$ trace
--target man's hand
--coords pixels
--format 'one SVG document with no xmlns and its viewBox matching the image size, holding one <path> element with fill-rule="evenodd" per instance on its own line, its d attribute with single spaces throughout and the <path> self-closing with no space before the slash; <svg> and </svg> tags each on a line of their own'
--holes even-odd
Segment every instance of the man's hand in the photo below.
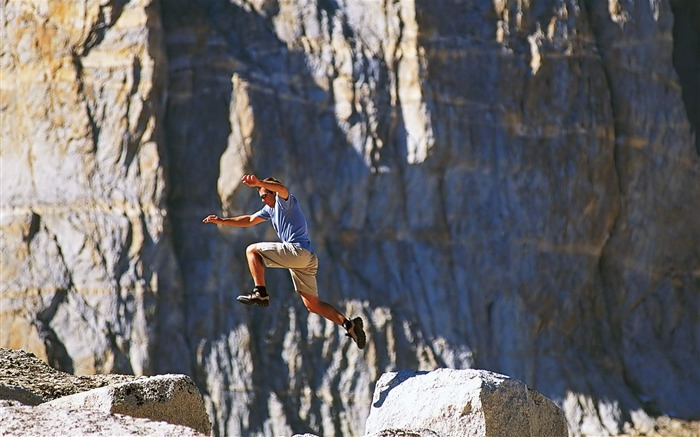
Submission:
<svg viewBox="0 0 700 437">
<path fill-rule="evenodd" d="M 246 185 L 247 185 L 251 187 L 257 187 L 261 186 L 261 182 L 256 176 L 251 174 L 246 174 L 248 175 L 244 175 L 241 181 Z"/>
<path fill-rule="evenodd" d="M 220 219 L 218 216 L 214 215 L 210 215 L 208 216 L 201 221 L 204 223 L 217 223 Z"/>
<path fill-rule="evenodd" d="M 265 188 L 269 192 L 273 192 L 280 196 L 285 200 L 289 198 L 289 192 L 287 188 L 280 182 L 271 178 L 266 179 L 262 180 L 258 179 L 256 175 L 250 174 L 245 174 L 241 180 L 243 184 L 247 185 L 251 187 L 260 188 Z"/>
</svg>

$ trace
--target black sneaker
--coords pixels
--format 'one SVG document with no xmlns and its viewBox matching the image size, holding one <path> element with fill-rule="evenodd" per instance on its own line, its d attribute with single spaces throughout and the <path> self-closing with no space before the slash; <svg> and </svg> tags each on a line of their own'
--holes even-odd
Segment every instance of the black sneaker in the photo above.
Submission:
<svg viewBox="0 0 700 437">
<path fill-rule="evenodd" d="M 350 323 L 345 324 L 346 330 L 346 336 L 351 338 L 357 345 L 361 349 L 365 348 L 366 341 L 366 337 L 365 333 L 363 329 L 363 323 L 362 318 L 358 317 L 351 320 L 346 320 Z"/>
<path fill-rule="evenodd" d="M 237 296 L 238 303 L 239 302 L 246 305 L 253 305 L 257 306 L 266 307 L 269 305 L 269 295 L 265 294 L 266 295 L 261 294 L 258 290 L 254 289 L 248 294 L 242 295 Z"/>
</svg>

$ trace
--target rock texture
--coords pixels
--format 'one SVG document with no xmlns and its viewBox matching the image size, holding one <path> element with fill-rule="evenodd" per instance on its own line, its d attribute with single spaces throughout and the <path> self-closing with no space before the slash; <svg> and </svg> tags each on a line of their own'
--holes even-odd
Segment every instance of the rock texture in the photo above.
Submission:
<svg viewBox="0 0 700 437">
<path fill-rule="evenodd" d="M 164 421 L 172 424 L 187 426 L 207 436 L 211 433 L 211 426 L 199 391 L 190 378 L 184 375 L 160 375 L 130 382 L 126 382 L 92 390 L 56 399 L 45 404 L 59 408 L 70 409 L 80 408 L 98 410 L 110 413 L 150 419 L 157 421 Z"/>
<path fill-rule="evenodd" d="M 0 348 L 0 399 L 15 400 L 27 405 L 36 405 L 62 397 L 110 385 L 137 380 L 136 376 L 115 374 L 103 375 L 90 375 L 76 376 L 54 369 L 32 354 L 25 351 Z"/>
<path fill-rule="evenodd" d="M 463 437 L 510 436 L 535 436 L 565 437 L 569 435 L 565 415 L 553 402 L 520 382 L 503 375 L 481 370 L 440 369 L 430 372 L 400 371 L 386 373 L 379 378 L 375 390 L 370 413 L 366 423 L 366 435 L 380 435 L 391 430 L 400 430 L 409 434 Z"/>
<path fill-rule="evenodd" d="M 1 68 L 0 346 L 27 349 L 61 370 L 78 373 L 186 373 L 201 387 L 217 435 L 360 435 L 369 412 L 374 383 L 386 369 L 484 368 L 517 378 L 563 407 L 573 435 L 610 435 L 653 429 L 655 417 L 698 419 L 700 402 L 700 220 L 697 47 L 700 11 L 695 0 L 546 0 L 388 1 L 138 0 L 16 1 L 2 3 Z M 306 313 L 282 270 L 267 273 L 274 302 L 263 312 L 237 306 L 234 295 L 251 284 L 243 256 L 247 243 L 273 236 L 267 226 L 244 230 L 218 229 L 200 222 L 208 213 L 237 214 L 260 207 L 251 190 L 238 182 L 247 170 L 280 178 L 302 202 L 320 260 L 320 294 L 347 314 L 366 318 L 370 343 L 362 353 L 345 340 L 340 329 Z"/>
<path fill-rule="evenodd" d="M 88 410 L 80 408 L 69 409 L 57 408 L 46 405 L 35 407 L 16 405 L 4 405 L 0 402 L 0 432 L 4 436 L 13 437 L 61 435 L 75 435 L 100 437 L 133 436 L 168 437 L 174 436 L 191 437 L 203 437 L 209 435 L 200 433 L 189 427 L 175 425 L 168 423 L 110 413 L 98 410 Z"/>
<path fill-rule="evenodd" d="M 33 355 L 20 350 L 0 349 L 0 434 L 5 435 L 71 435 L 77 434 L 102 436 L 123 435 L 211 435 L 211 427 L 201 395 L 191 379 L 184 375 L 163 375 L 152 377 L 137 377 L 126 375 L 95 375 L 78 377 L 53 369 Z"/>
<path fill-rule="evenodd" d="M 167 237 L 165 198 L 166 168 L 162 157 L 165 65 L 158 3 L 147 1 L 22 1 L 2 2 L 2 132 L 2 205 L 1 216 L 2 248 L 0 329 L 3 347 L 30 350 L 60 369 L 81 374 L 110 372 L 142 374 L 154 373 L 157 333 L 164 328 L 172 342 L 159 355 L 182 357 L 186 352 L 183 335 L 175 327 L 182 322 L 181 311 L 169 305 L 179 299 L 178 275 L 171 240 Z M 158 318 L 159 310 L 170 316 Z"/>
</svg>

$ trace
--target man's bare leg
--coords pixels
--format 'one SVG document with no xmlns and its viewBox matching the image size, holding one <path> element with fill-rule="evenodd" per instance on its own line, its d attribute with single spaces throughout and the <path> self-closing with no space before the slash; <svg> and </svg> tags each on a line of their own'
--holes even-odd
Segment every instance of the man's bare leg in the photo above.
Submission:
<svg viewBox="0 0 700 437">
<path fill-rule="evenodd" d="M 265 286 L 265 265 L 262 256 L 258 253 L 256 244 L 252 244 L 247 247 L 246 251 L 246 255 L 250 272 L 254 282 L 254 286 Z"/>
<path fill-rule="evenodd" d="M 299 293 L 303 301 L 308 310 L 333 322 L 334 323 L 342 326 L 344 321 L 346 320 L 346 317 L 338 311 L 331 305 L 323 301 L 319 300 L 317 296 L 315 296 L 301 292 Z"/>
<path fill-rule="evenodd" d="M 323 317 L 341 326 L 346 330 L 347 334 L 357 345 L 361 349 L 365 348 L 366 336 L 363 329 L 363 322 L 359 316 L 351 320 L 348 319 L 331 305 L 318 299 L 318 297 L 301 292 L 299 293 L 306 307 L 310 311 Z"/>
<path fill-rule="evenodd" d="M 246 305 L 254 305 L 268 307 L 270 299 L 265 286 L 265 267 L 263 259 L 257 250 L 256 245 L 252 244 L 246 250 L 246 255 L 250 272 L 253 278 L 255 286 L 250 293 L 237 296 L 238 301 Z"/>
</svg>

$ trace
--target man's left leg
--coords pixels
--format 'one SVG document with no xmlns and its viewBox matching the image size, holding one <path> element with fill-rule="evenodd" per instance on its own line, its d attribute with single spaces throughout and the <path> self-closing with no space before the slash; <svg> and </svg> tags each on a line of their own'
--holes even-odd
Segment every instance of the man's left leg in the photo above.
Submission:
<svg viewBox="0 0 700 437">
<path fill-rule="evenodd" d="M 351 319 L 346 318 L 343 314 L 336 310 L 332 305 L 320 300 L 317 296 L 302 292 L 298 292 L 308 310 L 325 318 L 345 328 L 346 332 L 346 336 L 350 337 L 357 345 L 361 349 L 365 348 L 366 340 L 366 336 L 364 330 L 364 325 L 362 319 L 358 317 Z"/>
<path fill-rule="evenodd" d="M 366 342 L 366 336 L 363 327 L 363 322 L 361 318 L 348 319 L 334 307 L 330 304 L 319 299 L 318 295 L 316 275 L 317 267 L 317 261 L 315 258 L 314 261 L 309 269 L 290 269 L 291 274 L 295 289 L 299 294 L 304 304 L 310 312 L 317 314 L 338 325 L 342 326 L 346 331 L 346 335 L 352 339 L 360 349 L 364 349 Z"/>
</svg>

